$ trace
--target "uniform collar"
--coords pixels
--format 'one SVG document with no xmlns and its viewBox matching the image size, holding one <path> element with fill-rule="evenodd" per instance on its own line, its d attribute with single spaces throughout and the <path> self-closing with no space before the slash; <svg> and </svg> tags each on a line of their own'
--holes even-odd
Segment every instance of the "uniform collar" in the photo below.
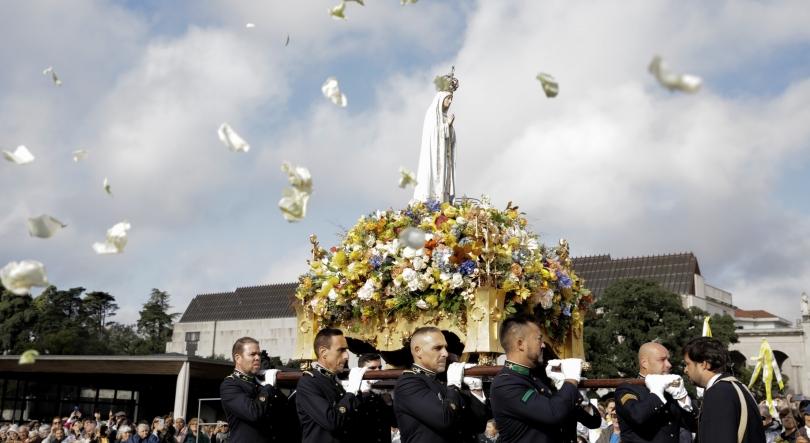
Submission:
<svg viewBox="0 0 810 443">
<path fill-rule="evenodd" d="M 337 375 L 333 372 L 327 369 L 318 363 L 314 363 L 313 368 L 314 369 L 319 372 L 326 377 L 330 379 L 335 380 Z"/>
<path fill-rule="evenodd" d="M 529 367 L 522 365 L 506 360 L 504 364 L 504 367 L 512 370 L 522 375 L 529 376 L 531 371 Z"/>
<path fill-rule="evenodd" d="M 425 375 L 431 378 L 436 378 L 436 372 L 426 369 L 414 363 L 412 366 L 411 370 L 415 373 L 419 374 L 420 373 Z"/>
<path fill-rule="evenodd" d="M 254 383 L 255 381 L 255 377 L 251 376 L 248 375 L 238 369 L 234 369 L 233 376 L 244 381 Z"/>
</svg>

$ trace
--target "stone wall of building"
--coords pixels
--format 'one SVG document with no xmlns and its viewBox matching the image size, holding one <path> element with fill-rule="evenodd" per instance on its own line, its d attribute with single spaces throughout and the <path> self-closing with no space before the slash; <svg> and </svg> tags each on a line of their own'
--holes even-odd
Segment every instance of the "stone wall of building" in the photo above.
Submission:
<svg viewBox="0 0 810 443">
<path fill-rule="evenodd" d="M 295 349 L 297 318 L 284 318 L 201 322 L 175 323 L 171 342 L 167 343 L 166 352 L 186 353 L 186 332 L 200 332 L 196 355 L 203 357 L 208 357 L 212 355 L 223 355 L 230 359 L 232 347 L 235 341 L 241 337 L 248 336 L 259 341 L 261 349 L 266 350 L 270 356 L 279 356 L 283 362 L 291 358 Z"/>
</svg>

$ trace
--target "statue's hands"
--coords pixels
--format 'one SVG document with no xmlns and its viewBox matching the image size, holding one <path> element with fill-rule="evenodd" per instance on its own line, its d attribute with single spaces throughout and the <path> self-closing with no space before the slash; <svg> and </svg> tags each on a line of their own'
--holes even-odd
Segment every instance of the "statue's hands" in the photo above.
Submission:
<svg viewBox="0 0 810 443">
<path fill-rule="evenodd" d="M 454 121 L 455 115 L 453 114 L 452 113 L 448 119 L 448 125 L 451 126 L 452 126 Z"/>
</svg>

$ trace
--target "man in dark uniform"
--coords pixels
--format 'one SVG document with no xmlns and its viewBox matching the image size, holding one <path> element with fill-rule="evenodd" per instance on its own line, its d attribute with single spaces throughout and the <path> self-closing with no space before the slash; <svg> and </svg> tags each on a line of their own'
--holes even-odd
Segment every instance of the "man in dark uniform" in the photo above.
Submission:
<svg viewBox="0 0 810 443">
<path fill-rule="evenodd" d="M 387 391 L 374 388 L 374 380 L 363 380 L 361 387 L 362 404 L 358 407 L 357 414 L 360 425 L 357 428 L 357 432 L 353 441 L 360 443 L 377 443 L 382 442 L 391 443 L 391 428 L 396 428 L 397 424 L 391 396 Z M 358 366 L 367 369 L 367 373 L 382 370 L 382 360 L 379 354 L 367 353 L 361 355 L 358 360 Z"/>
<path fill-rule="evenodd" d="M 486 422 L 486 407 L 484 403 L 477 400 L 470 402 L 465 401 L 460 391 L 463 383 L 465 363 L 452 363 L 447 370 L 447 386 L 435 378 L 438 373 L 443 372 L 446 367 L 448 354 L 446 341 L 440 329 L 433 327 L 422 327 L 413 333 L 410 343 L 410 348 L 414 361 L 411 371 L 405 371 L 396 383 L 394 391 L 394 408 L 401 436 L 402 443 L 454 443 L 464 440 L 461 417 L 465 414 L 466 408 L 472 408 L 481 421 Z"/>
<path fill-rule="evenodd" d="M 690 431 L 696 431 L 697 417 L 680 376 L 671 374 L 670 352 L 662 345 L 655 343 L 645 343 L 638 351 L 639 376 L 645 380 L 645 386 L 622 383 L 616 390 L 614 396 L 621 434 L 622 442 L 635 443 L 639 442 L 674 443 L 679 442 L 681 426 Z"/>
<path fill-rule="evenodd" d="M 545 383 L 534 375 L 532 371 L 543 366 L 542 352 L 545 347 L 536 317 L 529 314 L 516 314 L 508 317 L 501 325 L 500 338 L 502 346 L 506 352 L 506 361 L 504 367 L 495 377 L 490 390 L 490 399 L 499 434 L 499 442 L 542 443 L 577 442 L 576 423 L 580 422 L 590 428 L 597 428 L 601 423 L 601 417 L 590 408 L 588 413 L 580 406 L 588 400 L 577 388 L 580 378 L 582 361 L 578 359 L 552 360 L 545 371 L 558 388 L 555 396 Z M 560 368 L 558 373 L 555 366 Z"/>
<path fill-rule="evenodd" d="M 700 337 L 692 340 L 685 345 L 682 351 L 686 365 L 685 373 L 694 385 L 705 389 L 704 396 L 699 416 L 698 433 L 698 441 L 702 443 L 765 443 L 766 439 L 760 414 L 756 401 L 744 385 L 731 375 L 731 360 L 727 350 L 719 340 L 707 337 Z"/>
<path fill-rule="evenodd" d="M 295 398 L 298 415 L 301 425 L 302 443 L 344 443 L 351 442 L 357 425 L 357 409 L 362 401 L 359 392 L 365 368 L 354 368 L 350 371 L 348 388 L 345 389 L 335 375 L 343 370 L 349 358 L 347 342 L 341 330 L 328 328 L 319 331 L 314 340 L 314 349 L 318 359 L 311 372 L 304 372 L 298 383 Z"/>
<path fill-rule="evenodd" d="M 236 443 L 254 443 L 285 442 L 289 441 L 283 430 L 283 425 L 277 417 L 283 416 L 287 400 L 283 393 L 274 386 L 277 370 L 264 371 L 262 380 L 256 379 L 261 371 L 261 354 L 258 342 L 251 337 L 244 337 L 237 340 L 231 350 L 235 365 L 233 373 L 225 378 L 220 387 L 221 402 L 229 425 L 231 438 Z"/>
</svg>

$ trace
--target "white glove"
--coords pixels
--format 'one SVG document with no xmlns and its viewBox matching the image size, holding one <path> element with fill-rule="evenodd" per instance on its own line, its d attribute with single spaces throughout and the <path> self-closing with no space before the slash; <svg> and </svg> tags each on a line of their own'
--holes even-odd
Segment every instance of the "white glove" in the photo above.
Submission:
<svg viewBox="0 0 810 443">
<path fill-rule="evenodd" d="M 688 395 L 683 379 L 677 375 L 670 375 L 675 378 L 665 387 L 665 391 L 671 395 L 675 400 L 680 400 Z M 676 387 L 669 385 L 676 380 L 679 381 L 679 386 Z"/>
<path fill-rule="evenodd" d="M 566 379 L 572 379 L 578 382 L 581 380 L 581 376 L 582 366 L 583 360 L 576 358 L 570 358 L 562 360 L 561 365 L 561 369 Z"/>
<path fill-rule="evenodd" d="M 275 387 L 276 385 L 276 374 L 281 371 L 277 369 L 268 369 L 266 370 L 262 370 L 258 373 L 259 379 L 258 377 L 259 384 L 263 386 L 268 384 Z"/>
<path fill-rule="evenodd" d="M 469 377 L 465 376 L 463 379 L 463 383 L 468 386 L 469 390 L 482 390 L 483 386 L 482 377 Z"/>
<path fill-rule="evenodd" d="M 347 380 L 339 380 L 343 388 L 348 392 L 349 385 L 349 381 Z"/>
<path fill-rule="evenodd" d="M 352 368 L 349 375 L 348 380 L 348 386 L 345 391 L 355 394 L 359 392 L 363 378 L 363 376 L 368 369 L 364 367 L 362 368 Z"/>
<path fill-rule="evenodd" d="M 361 381 L 360 390 L 362 392 L 370 392 L 371 390 L 371 385 L 370 380 L 363 380 Z"/>
<path fill-rule="evenodd" d="M 451 363 L 447 370 L 447 386 L 454 386 L 461 389 L 462 385 L 464 371 L 465 367 L 465 363 Z"/>
<path fill-rule="evenodd" d="M 675 380 L 672 375 L 666 375 L 650 374 L 645 377 L 645 386 L 649 389 L 651 393 L 659 397 L 663 403 L 667 402 L 666 398 L 664 397 L 664 393 L 666 389 L 668 384 Z"/>
<path fill-rule="evenodd" d="M 582 401 L 580 405 L 581 407 L 585 407 L 590 405 L 590 402 L 587 393 L 587 389 L 579 389 L 579 393 L 582 399 Z M 582 377 L 581 376 L 580 381 L 584 380 L 588 380 L 587 379 L 586 377 Z"/>
<path fill-rule="evenodd" d="M 547 362 L 546 371 L 547 376 L 551 379 L 558 391 L 562 386 L 566 378 L 563 372 L 558 372 L 552 371 L 553 367 L 561 366 L 562 360 L 555 359 Z"/>
</svg>

